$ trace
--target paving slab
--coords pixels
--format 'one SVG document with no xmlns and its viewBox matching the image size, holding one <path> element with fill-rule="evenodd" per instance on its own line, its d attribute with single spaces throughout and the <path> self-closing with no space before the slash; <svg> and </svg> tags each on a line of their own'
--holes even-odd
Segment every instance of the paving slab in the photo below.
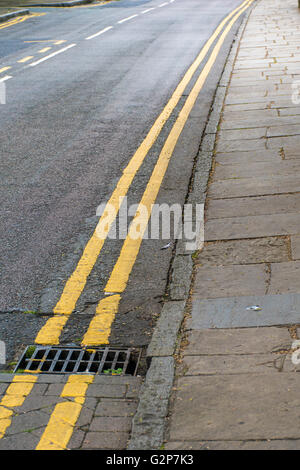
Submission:
<svg viewBox="0 0 300 470">
<path fill-rule="evenodd" d="M 164 445 L 164 450 L 198 450 L 300 450 L 300 440 L 295 439 L 287 440 L 280 440 L 266 439 L 268 440 L 232 441 L 228 440 L 218 441 L 179 441 L 171 441 Z"/>
<path fill-rule="evenodd" d="M 299 124 L 290 124 L 289 126 L 285 125 L 281 126 L 271 126 L 267 131 L 267 137 L 286 136 L 296 136 L 300 137 L 300 128 Z"/>
<path fill-rule="evenodd" d="M 209 266 L 196 266 L 195 279 L 193 287 L 193 299 L 198 298 L 206 299 L 207 298 L 230 297 L 239 295 L 243 296 L 258 295 L 264 295 L 266 290 L 266 286 L 269 278 L 269 274 L 267 268 L 264 264 L 257 264 L 253 265 L 236 265 L 208 267 Z"/>
<path fill-rule="evenodd" d="M 268 374 L 273 374 L 274 370 L 278 372 L 283 372 L 285 356 L 275 353 L 271 354 L 252 354 L 248 355 L 244 354 L 242 356 L 230 355 L 202 356 L 198 357 L 192 356 L 185 356 L 182 367 L 184 367 L 185 377 L 192 376 L 224 374 L 222 375 L 243 374 L 251 374 L 255 373 Z"/>
<path fill-rule="evenodd" d="M 186 339 L 188 344 L 185 349 L 185 357 L 194 355 L 196 357 L 204 355 L 248 355 L 252 354 L 257 355 L 270 353 L 275 350 L 279 350 L 287 347 L 291 344 L 292 338 L 290 333 L 288 327 L 255 327 L 251 328 L 221 329 L 212 329 L 190 330 Z"/>
<path fill-rule="evenodd" d="M 242 150 L 245 151 L 250 151 L 263 150 L 267 149 L 266 145 L 266 141 L 265 139 L 261 139 L 243 140 L 239 139 L 241 140 L 227 141 L 218 141 L 217 144 L 216 148 L 217 152 L 233 152 Z M 278 147 L 283 146 L 278 144 Z"/>
<path fill-rule="evenodd" d="M 300 221 L 300 213 L 280 213 L 278 214 L 239 217 L 208 220 L 205 225 L 205 241 L 223 240 L 277 236 L 285 236 L 299 233 Z"/>
<path fill-rule="evenodd" d="M 256 118 L 252 117 L 248 117 L 248 115 L 243 116 L 239 119 L 235 118 L 237 117 L 232 118 L 226 114 L 219 128 L 223 130 L 238 129 L 244 130 L 248 129 L 272 127 L 277 127 L 275 126 L 283 127 L 289 125 L 289 123 L 295 125 L 300 121 L 299 115 L 293 113 L 296 108 L 291 108 L 288 115 L 279 115 L 271 117 L 273 118 L 260 116 L 260 112 L 258 109 Z M 287 132 L 283 133 L 281 128 L 278 132 L 269 134 L 269 136 L 273 136 L 294 135 Z M 277 109 L 273 109 L 271 111 L 277 111 Z M 296 129 L 296 135 L 298 133 Z"/>
<path fill-rule="evenodd" d="M 300 417 L 300 398 L 299 394 L 300 374 L 281 374 L 276 371 L 272 374 L 249 374 L 246 380 L 241 380 L 241 375 L 223 375 L 188 377 L 180 377 L 176 384 L 177 391 L 176 395 L 177 399 L 175 408 L 172 415 L 170 427 L 170 440 L 179 441 L 184 436 L 187 441 L 218 440 L 225 440 L 300 439 L 299 421 Z"/>
<path fill-rule="evenodd" d="M 192 314 L 187 323 L 188 329 L 229 328 L 241 328 L 263 326 L 292 325 L 300 323 L 300 294 L 258 295 L 239 297 L 208 299 L 199 298 L 196 294 L 192 296 Z M 255 310 L 257 306 L 260 310 Z"/>
<path fill-rule="evenodd" d="M 300 260 L 300 236 L 298 235 L 296 235 L 291 237 L 291 248 L 292 256 L 293 260 Z"/>
<path fill-rule="evenodd" d="M 272 137 L 268 138 L 266 144 L 268 149 L 269 148 L 278 148 L 291 147 L 291 146 L 295 147 L 300 144 L 299 143 L 300 138 L 299 135 L 291 135 L 293 136 L 281 137 Z"/>
<path fill-rule="evenodd" d="M 282 157 L 279 150 L 270 150 L 254 151 L 256 152 L 250 151 L 245 151 L 241 150 L 233 152 L 228 153 L 224 153 L 220 152 L 216 153 L 215 159 L 216 163 L 224 164 L 229 164 L 231 165 L 236 163 L 239 164 L 245 162 L 258 162 L 281 161 Z"/>
<path fill-rule="evenodd" d="M 263 238 L 240 240 L 234 240 L 211 242 L 207 242 L 195 261 L 195 265 L 204 267 L 209 266 L 221 266 L 251 264 L 271 263 L 289 261 L 289 240 L 285 237 L 267 237 Z"/>
<path fill-rule="evenodd" d="M 227 180 L 212 182 L 210 185 L 208 194 L 210 198 L 218 199 L 225 198 L 229 198 L 251 196 L 270 195 L 274 194 L 293 193 L 299 192 L 300 176 L 296 175 L 290 176 L 282 176 L 247 178 L 239 178 L 234 180 L 226 181 Z"/>
<path fill-rule="evenodd" d="M 265 137 L 269 134 L 269 129 L 268 131 L 266 127 L 261 126 L 261 128 L 259 123 L 255 123 L 257 124 L 253 126 L 255 128 L 249 128 L 243 129 L 243 130 L 239 128 L 234 130 L 222 130 L 219 134 L 219 138 L 223 140 L 224 141 L 228 141 L 244 139 L 244 140 L 255 139 L 259 139 Z M 287 133 L 282 134 L 287 136 Z"/>
<path fill-rule="evenodd" d="M 275 263 L 270 265 L 271 276 L 270 277 L 270 284 L 268 292 L 271 294 L 289 293 L 287 292 L 296 293 L 300 293 L 300 261 L 291 261 L 289 262 Z"/>
<path fill-rule="evenodd" d="M 106 450 L 110 450 L 112 449 L 117 450 L 121 450 L 126 449 L 127 444 L 129 439 L 128 433 L 124 432 L 103 432 L 105 431 L 99 432 L 92 431 L 87 433 L 82 445 L 81 449 L 87 449 L 100 450 L 98 449 Z"/>
<path fill-rule="evenodd" d="M 206 220 L 240 217 L 265 215 L 291 213 L 296 213 L 299 211 L 300 203 L 300 191 L 299 193 L 289 194 L 283 194 L 266 196 L 246 197 L 227 199 L 209 199 L 207 203 Z"/>
<path fill-rule="evenodd" d="M 222 165 L 217 163 L 214 174 L 214 181 L 241 178 L 260 178 L 263 173 L 269 177 L 267 178 L 279 176 L 292 176 L 300 170 L 300 160 L 282 160 L 277 162 L 259 162 L 239 163 Z"/>
</svg>

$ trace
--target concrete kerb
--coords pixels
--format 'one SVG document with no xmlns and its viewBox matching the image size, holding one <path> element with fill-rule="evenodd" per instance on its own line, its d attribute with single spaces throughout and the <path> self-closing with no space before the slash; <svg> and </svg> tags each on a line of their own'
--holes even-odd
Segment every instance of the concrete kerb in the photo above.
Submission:
<svg viewBox="0 0 300 470">
<path fill-rule="evenodd" d="M 15 17 L 20 16 L 26 15 L 30 14 L 30 11 L 27 9 L 22 9 L 24 10 L 19 10 L 14 12 L 3 14 L 5 15 L 0 15 L 0 23 L 7 21 Z"/>
<path fill-rule="evenodd" d="M 70 7 L 77 6 L 85 4 L 93 3 L 94 0 L 70 0 L 72 1 L 62 2 L 53 3 L 49 3 L 29 4 L 25 6 L 29 7 Z"/>
<path fill-rule="evenodd" d="M 141 390 L 137 411 L 133 419 L 131 437 L 127 447 L 128 450 L 158 450 L 162 448 L 166 429 L 166 420 L 169 410 L 169 402 L 174 381 L 175 371 L 176 366 L 174 356 L 176 349 L 180 342 L 180 329 L 184 318 L 191 285 L 193 270 L 193 260 L 191 254 L 186 254 L 182 241 L 176 244 L 175 254 L 172 265 L 172 280 L 170 284 L 170 301 L 165 303 L 155 329 L 150 343 L 147 350 L 147 357 L 150 363 L 146 378 Z M 204 203 L 213 157 L 216 137 L 227 89 L 231 76 L 233 65 L 237 54 L 240 41 L 252 10 L 255 5 L 254 3 L 247 13 L 240 27 L 230 51 L 215 96 L 202 141 L 200 151 L 197 157 L 194 172 L 193 186 L 188 198 L 188 203 Z M 186 272 L 183 286 L 178 289 L 176 279 L 182 279 L 182 272 Z"/>
</svg>

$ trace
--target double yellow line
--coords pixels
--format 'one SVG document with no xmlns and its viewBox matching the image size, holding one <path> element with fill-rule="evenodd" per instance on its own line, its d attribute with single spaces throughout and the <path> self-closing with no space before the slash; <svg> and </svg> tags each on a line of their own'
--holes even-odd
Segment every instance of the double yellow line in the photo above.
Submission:
<svg viewBox="0 0 300 470">
<path fill-rule="evenodd" d="M 35 343 L 48 345 L 59 344 L 60 335 L 80 296 L 86 284 L 88 278 L 98 258 L 110 229 L 115 220 L 123 198 L 127 193 L 133 180 L 146 157 L 175 108 L 195 73 L 206 57 L 215 40 L 220 36 L 184 105 L 167 139 L 156 164 L 145 191 L 127 237 L 124 242 L 120 255 L 105 288 L 105 292 L 115 294 L 101 300 L 97 307 L 95 316 L 82 342 L 82 346 L 107 344 L 111 326 L 117 312 L 121 294 L 125 289 L 142 241 L 142 234 L 148 224 L 148 218 L 143 221 L 141 231 L 141 237 L 137 240 L 131 237 L 132 231 L 136 230 L 136 225 L 141 222 L 139 216 L 141 205 L 146 206 L 150 217 L 152 205 L 155 201 L 176 144 L 190 113 L 223 44 L 229 32 L 236 21 L 255 0 L 246 0 L 223 20 L 206 43 L 198 56 L 186 73 L 163 110 L 156 120 L 150 131 L 129 162 L 112 194 L 93 234 L 86 246 L 74 272 L 67 281 L 61 296 L 53 311 L 55 315 L 47 321 L 36 337 Z M 106 227 L 106 236 L 99 238 L 98 233 L 103 233 L 103 223 Z M 108 207 L 113 207 L 116 212 L 108 211 Z"/>
<path fill-rule="evenodd" d="M 44 13 L 32 13 L 29 15 L 23 16 L 15 18 L 4 23 L 5 24 L 0 24 L 0 29 L 2 29 L 13 26 L 13 25 L 18 24 L 27 20 L 33 17 L 42 16 L 46 14 Z"/>
</svg>

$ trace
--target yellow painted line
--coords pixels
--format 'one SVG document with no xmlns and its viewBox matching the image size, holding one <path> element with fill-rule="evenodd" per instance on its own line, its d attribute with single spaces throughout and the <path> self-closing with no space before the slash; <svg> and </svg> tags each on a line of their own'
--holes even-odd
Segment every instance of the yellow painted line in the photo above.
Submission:
<svg viewBox="0 0 300 470">
<path fill-rule="evenodd" d="M 18 59 L 18 63 L 24 63 L 32 59 L 34 56 L 28 56 L 23 58 L 19 60 Z"/>
<path fill-rule="evenodd" d="M 12 66 L 8 66 L 4 67 L 0 69 L 0 73 L 2 73 L 12 68 L 10 67 Z"/>
<path fill-rule="evenodd" d="M 250 0 L 248 4 L 234 16 L 225 29 L 215 46 L 205 66 L 199 76 L 166 140 L 138 207 L 134 218 L 130 226 L 129 232 L 124 242 L 119 256 L 104 290 L 107 293 L 121 294 L 126 288 L 129 277 L 137 257 L 149 219 L 151 215 L 152 207 L 156 199 L 179 137 L 183 129 L 208 76 L 217 58 L 221 48 L 229 32 L 236 21 L 239 17 L 248 7 L 254 0 Z M 82 346 L 95 346 L 101 344 L 108 344 L 111 327 L 117 313 L 116 303 L 110 306 L 109 315 L 105 310 L 107 299 L 103 299 L 99 303 L 97 308 L 96 315 L 91 322 L 87 332 L 82 341 Z M 103 334 L 97 334 L 97 321 L 103 317 L 101 326 Z M 113 296 L 120 301 L 120 295 Z M 101 342 L 98 342 L 100 337 Z"/>
<path fill-rule="evenodd" d="M 107 204 L 107 207 L 111 206 L 115 208 L 116 212 L 114 216 L 109 210 L 110 218 L 108 218 L 105 209 L 92 236 L 88 242 L 78 263 L 74 271 L 66 283 L 62 294 L 53 311 L 57 316 L 47 322 L 37 336 L 35 342 L 39 344 L 49 345 L 50 344 L 59 344 L 59 334 L 57 337 L 57 332 L 62 330 L 68 319 L 67 317 L 72 313 L 81 294 L 86 284 L 88 278 L 96 262 L 104 244 L 106 238 L 120 208 L 121 198 L 126 195 L 135 176 L 150 150 L 156 141 L 164 126 L 174 110 L 189 83 L 200 65 L 205 58 L 210 48 L 230 18 L 246 4 L 248 5 L 248 0 L 246 0 L 237 8 L 230 13 L 220 24 L 201 50 L 198 56 L 186 73 L 175 90 L 169 101 L 157 119 L 147 135 L 129 162 L 120 179 Z M 107 226 L 106 237 L 99 238 L 98 233 L 102 231 L 103 220 Z M 50 337 L 53 342 L 48 342 Z M 48 329 L 52 330 L 48 334 Z"/>
<path fill-rule="evenodd" d="M 20 18 L 9 21 L 2 25 L 0 25 L 0 29 L 3 29 L 14 25 L 22 22 L 26 20 L 27 18 L 23 17 L 25 18 Z"/>
<path fill-rule="evenodd" d="M 65 40 L 57 40 L 59 41 L 55 41 L 54 44 L 55 45 L 59 45 L 67 41 Z"/>
<path fill-rule="evenodd" d="M 51 40 L 33 40 L 29 41 L 24 41 L 24 43 L 48 43 L 53 41 Z"/>
<path fill-rule="evenodd" d="M 66 398 L 69 400 L 57 404 L 54 409 L 47 426 L 35 450 L 66 450 L 70 439 L 73 433 L 74 427 L 78 419 L 84 403 L 86 394 L 88 387 L 94 380 L 94 376 L 90 375 L 71 375 L 65 385 L 61 395 L 62 398 Z"/>
<path fill-rule="evenodd" d="M 0 402 L 0 439 L 3 438 L 8 427 L 10 426 L 14 412 L 13 408 L 21 406 L 24 402 L 26 398 L 30 393 L 37 379 L 37 376 L 27 375 L 22 374 L 14 376 L 12 383 L 8 387 L 5 394 Z"/>
<path fill-rule="evenodd" d="M 0 29 L 2 29 L 13 26 L 13 25 L 21 23 L 25 21 L 34 17 L 42 16 L 46 14 L 47 13 L 32 13 L 32 14 L 21 17 L 16 18 L 10 21 L 5 22 L 3 25 L 0 25 Z"/>
<path fill-rule="evenodd" d="M 38 344 L 51 345 L 59 345 L 59 339 L 61 332 L 65 325 L 68 319 L 67 315 L 63 316 L 57 315 L 50 318 L 41 329 L 38 334 L 34 342 Z"/>
<path fill-rule="evenodd" d="M 40 53 L 44 53 L 50 50 L 52 48 L 50 47 L 46 47 L 38 51 Z"/>
<path fill-rule="evenodd" d="M 118 308 L 121 297 L 120 295 L 112 295 L 108 297 L 101 300 L 98 305 L 96 311 L 95 315 L 90 323 L 88 330 L 85 335 L 82 342 L 82 346 L 94 346 L 98 345 L 107 344 L 107 339 L 110 335 L 111 329 L 112 319 L 114 319 L 118 311 Z"/>
</svg>

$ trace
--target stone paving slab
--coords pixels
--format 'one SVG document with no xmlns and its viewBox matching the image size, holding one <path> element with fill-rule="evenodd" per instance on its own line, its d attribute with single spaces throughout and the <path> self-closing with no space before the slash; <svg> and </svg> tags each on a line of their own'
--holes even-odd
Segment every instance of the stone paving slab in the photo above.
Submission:
<svg viewBox="0 0 300 470">
<path fill-rule="evenodd" d="M 185 357 L 193 356 L 226 355 L 236 355 L 240 356 L 253 354 L 255 355 L 264 354 L 268 354 L 275 350 L 285 349 L 291 344 L 292 336 L 287 327 L 255 327 L 251 328 L 221 329 L 210 329 L 192 330 L 188 332 L 187 339 L 188 343 L 185 350 Z"/>
<path fill-rule="evenodd" d="M 268 440 L 242 441 L 233 441 L 229 440 L 219 441 L 172 441 L 167 443 L 164 448 L 169 451 L 176 450 L 239 450 L 300 450 L 300 440 L 295 439 L 287 440 L 282 440 L 266 439 Z"/>
<path fill-rule="evenodd" d="M 217 144 L 216 148 L 217 152 L 226 152 L 228 153 L 242 150 L 245 151 L 250 151 L 263 150 L 267 149 L 266 145 L 266 141 L 263 139 L 253 139 L 251 140 L 246 140 L 224 141 L 218 141 Z"/>
<path fill-rule="evenodd" d="M 293 260 L 300 260 L 300 236 L 296 235 L 291 237 L 291 251 Z"/>
<path fill-rule="evenodd" d="M 205 241 L 225 240 L 249 238 L 254 238 L 274 236 L 280 236 L 295 235 L 299 233 L 300 229 L 300 213 L 281 213 L 277 214 L 274 214 L 228 218 L 208 220 L 205 227 Z"/>
<path fill-rule="evenodd" d="M 270 265 L 270 269 L 271 273 L 268 294 L 279 294 L 283 292 L 300 293 L 300 261 L 291 261 L 289 262 L 275 263 Z"/>
<path fill-rule="evenodd" d="M 300 122 L 300 118 L 296 110 L 298 108 L 285 108 L 281 112 L 280 116 L 275 116 L 269 117 L 265 117 L 259 113 L 259 116 L 253 117 L 250 115 L 246 114 L 240 117 L 240 119 L 234 115 L 232 116 L 233 112 L 226 114 L 220 126 L 221 130 L 236 129 L 244 129 L 274 127 L 278 126 L 283 128 L 288 125 L 293 125 L 297 128 Z M 273 109 L 268 110 L 271 111 L 278 111 Z M 289 133 L 287 134 L 281 134 L 284 135 L 290 135 Z M 295 124 L 296 120 L 299 122 Z M 279 129 L 280 132 L 283 129 Z M 237 134 L 241 136 L 243 134 Z"/>
<path fill-rule="evenodd" d="M 272 161 L 266 162 L 253 162 L 237 164 L 228 164 L 224 165 L 218 164 L 215 169 L 214 176 L 214 181 L 222 180 L 244 178 L 260 178 L 262 174 L 266 174 L 269 177 L 274 177 L 279 174 L 283 176 L 292 176 L 300 171 L 300 161 L 296 160 L 283 160 L 276 162 Z"/>
<path fill-rule="evenodd" d="M 289 194 L 283 194 L 266 196 L 246 197 L 227 199 L 209 199 L 207 205 L 206 220 L 253 216 L 291 213 L 295 214 L 299 211 L 300 203 L 300 191 L 299 193 Z"/>
<path fill-rule="evenodd" d="M 253 163 L 258 162 L 281 161 L 282 159 L 281 152 L 274 150 L 265 150 L 253 152 L 254 151 L 244 151 L 240 150 L 235 152 L 227 153 L 223 153 L 221 152 L 216 154 L 215 160 L 217 164 L 219 163 L 224 165 L 227 164 L 232 164 L 236 163 L 239 164 L 245 162 L 249 163 L 249 158 Z"/>
<path fill-rule="evenodd" d="M 236 296 L 265 295 L 266 287 L 269 277 L 268 270 L 264 264 L 249 265 L 238 265 L 216 266 L 211 267 L 205 266 L 197 266 L 192 298 L 194 302 L 196 298 L 206 299 L 207 298 L 229 297 Z"/>
<path fill-rule="evenodd" d="M 272 177 L 242 178 L 229 181 L 216 181 L 211 184 L 208 193 L 210 198 L 219 199 L 224 198 L 247 197 L 256 196 L 299 192 L 300 176 L 296 174 L 291 176 L 282 176 L 277 175 Z M 246 142 L 252 142 L 251 140 Z"/>
<path fill-rule="evenodd" d="M 187 367 L 188 371 L 184 376 L 216 375 L 217 374 L 229 375 L 236 374 L 249 374 L 256 373 L 267 374 L 265 373 L 273 374 L 274 370 L 282 370 L 284 356 L 277 354 L 266 354 L 254 355 L 256 354 L 247 355 L 243 354 L 242 359 L 241 356 L 230 355 L 202 356 L 198 357 L 192 356 L 186 356 L 184 360 L 183 367 Z"/>
<path fill-rule="evenodd" d="M 248 374 L 247 379 L 243 378 L 239 374 L 189 377 L 180 377 L 176 384 L 176 406 L 173 412 L 169 440 L 178 441 L 184 436 L 187 441 L 222 440 L 300 439 L 299 421 L 300 415 L 300 397 L 299 393 L 300 379 L 300 373 L 281 374 L 276 370 L 273 374 Z M 192 407 L 195 412 L 186 412 Z"/>
<path fill-rule="evenodd" d="M 199 266 L 203 267 L 212 266 L 249 265 L 253 264 L 274 263 L 280 263 L 289 260 L 289 240 L 285 237 L 261 237 L 263 238 L 240 240 L 235 240 L 211 242 L 206 243 L 203 249 L 195 262 L 196 267 L 195 269 L 196 273 Z"/>
<path fill-rule="evenodd" d="M 242 130 L 243 129 L 224 130 L 220 132 L 219 133 L 219 137 L 224 141 L 228 141 L 244 139 L 245 140 L 260 139 L 267 136 L 269 130 L 265 127 L 258 127 L 258 125 L 257 125 L 253 128 L 249 128 Z"/>
<path fill-rule="evenodd" d="M 229 328 L 241 328 L 263 326 L 286 325 L 300 324 L 300 294 L 264 295 L 254 295 L 250 296 L 209 299 L 205 299 L 198 297 L 196 293 L 192 298 L 192 316 L 187 322 L 188 329 Z M 258 306 L 261 310 L 250 310 L 248 308 Z"/>
</svg>

